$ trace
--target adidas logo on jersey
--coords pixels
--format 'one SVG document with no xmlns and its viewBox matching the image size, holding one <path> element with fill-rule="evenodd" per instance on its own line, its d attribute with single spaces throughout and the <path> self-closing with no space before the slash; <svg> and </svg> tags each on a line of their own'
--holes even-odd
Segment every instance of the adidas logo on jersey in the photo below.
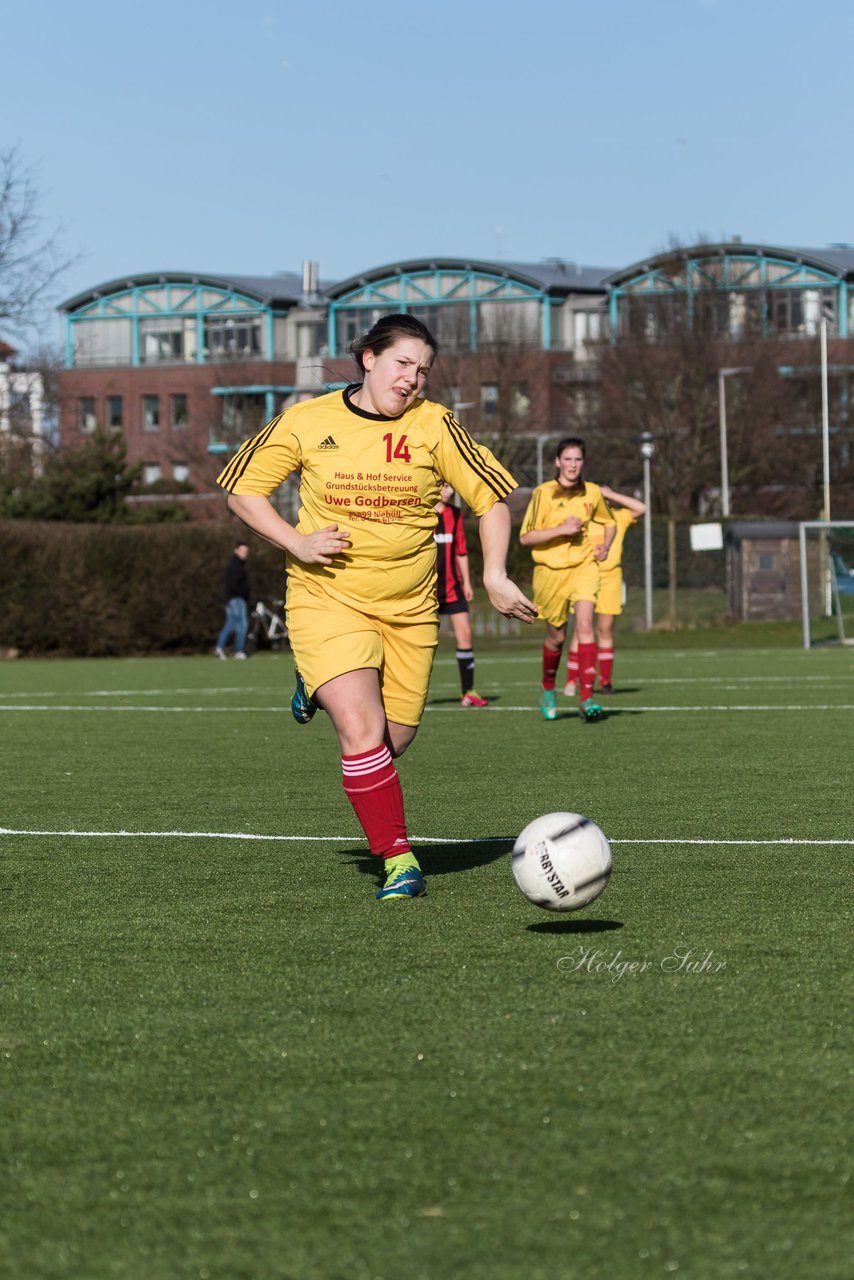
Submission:
<svg viewBox="0 0 854 1280">
<path fill-rule="evenodd" d="M 338 446 L 331 435 L 323 440 L 317 447 L 324 450 L 331 450 L 338 449 Z"/>
</svg>

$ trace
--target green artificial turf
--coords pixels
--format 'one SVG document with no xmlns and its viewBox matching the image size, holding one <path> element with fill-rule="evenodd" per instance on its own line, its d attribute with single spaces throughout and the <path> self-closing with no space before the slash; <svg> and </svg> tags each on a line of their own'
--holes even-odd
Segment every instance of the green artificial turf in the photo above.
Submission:
<svg viewBox="0 0 854 1280">
<path fill-rule="evenodd" d="M 654 1277 L 848 1280 L 852 1253 L 849 1182 L 851 927 L 850 826 L 854 665 L 846 650 L 619 648 L 609 718 L 583 726 L 562 698 L 560 719 L 548 724 L 537 715 L 538 633 L 521 642 L 478 645 L 477 689 L 494 700 L 487 711 L 460 711 L 453 649 L 443 640 L 422 732 L 399 766 L 429 896 L 416 902 L 375 903 L 376 873 L 341 787 L 337 747 L 324 715 L 302 728 L 289 718 L 290 658 L 265 654 L 243 665 L 204 658 L 5 663 L 0 670 L 4 784 L 0 820 L 2 834 L 2 940 L 0 1256 L 14 1278 L 290 1280 L 631 1280 Z M 509 841 L 536 815 L 561 808 L 587 813 L 613 839 L 614 873 L 605 894 L 581 914 L 543 913 L 520 897 L 510 874 Z"/>
</svg>

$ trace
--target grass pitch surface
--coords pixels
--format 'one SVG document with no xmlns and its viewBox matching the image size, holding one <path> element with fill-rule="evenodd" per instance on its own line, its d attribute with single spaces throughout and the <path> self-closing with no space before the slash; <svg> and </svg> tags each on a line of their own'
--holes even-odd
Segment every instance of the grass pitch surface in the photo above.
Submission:
<svg viewBox="0 0 854 1280">
<path fill-rule="evenodd" d="M 196 659 L 6 664 L 0 671 L 4 782 L 2 808 L 3 972 L 0 1065 L 4 1106 L 0 1250 L 10 1277 L 134 1280 L 435 1280 L 597 1280 L 655 1277 L 848 1280 L 851 1254 L 849 1164 L 851 776 L 854 668 L 848 652 L 620 650 L 607 720 L 583 726 L 567 701 L 553 724 L 538 716 L 538 635 L 478 651 L 477 690 L 494 699 L 488 711 L 459 710 L 454 653 L 443 643 L 421 734 L 400 765 L 411 830 L 430 888 L 419 902 L 375 904 L 376 873 L 341 787 L 336 744 L 325 716 L 299 728 L 286 710 L 292 686 L 290 658 L 265 654 L 243 665 Z M 580 914 L 552 915 L 528 905 L 511 881 L 509 844 L 531 817 L 560 808 L 587 813 L 613 839 L 614 871 L 606 894 Z"/>
</svg>

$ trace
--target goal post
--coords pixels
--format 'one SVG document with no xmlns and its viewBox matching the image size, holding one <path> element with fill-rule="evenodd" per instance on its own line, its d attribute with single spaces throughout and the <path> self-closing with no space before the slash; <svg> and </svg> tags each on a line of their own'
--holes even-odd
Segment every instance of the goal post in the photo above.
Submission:
<svg viewBox="0 0 854 1280">
<path fill-rule="evenodd" d="M 814 642 L 854 644 L 854 521 L 803 521 L 798 523 L 803 647 L 810 650 Z"/>
</svg>

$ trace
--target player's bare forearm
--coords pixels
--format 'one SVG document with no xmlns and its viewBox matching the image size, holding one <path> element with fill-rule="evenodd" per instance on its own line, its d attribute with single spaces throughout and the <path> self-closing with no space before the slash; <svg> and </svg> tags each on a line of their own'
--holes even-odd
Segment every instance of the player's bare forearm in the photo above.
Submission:
<svg viewBox="0 0 854 1280">
<path fill-rule="evenodd" d="M 473 597 L 469 568 L 468 555 L 463 556 L 457 556 L 456 562 L 459 575 L 463 590 L 464 597 L 467 601 L 471 601 Z"/>
<path fill-rule="evenodd" d="M 509 511 L 504 502 L 498 502 L 479 519 L 479 530 L 483 552 L 483 582 L 491 603 L 503 615 L 516 617 L 526 622 L 533 622 L 537 616 L 537 608 L 507 576 L 506 561 L 510 538 L 511 524 Z"/>
<path fill-rule="evenodd" d="M 610 502 L 615 502 L 629 510 L 634 515 L 639 517 L 645 514 L 646 510 L 646 505 L 641 501 L 629 495 L 624 494 L 614 490 L 607 486 L 601 485 L 600 489 L 604 497 Z"/>
<path fill-rule="evenodd" d="M 505 573 L 502 577 L 494 577 L 488 580 L 484 575 L 484 586 L 493 607 L 504 616 L 517 618 L 529 624 L 536 620 L 538 612 L 534 603 L 528 599 L 515 583 L 510 580 Z"/>
<path fill-rule="evenodd" d="M 496 573 L 506 575 L 506 562 L 510 539 L 511 521 L 509 510 L 503 501 L 497 501 L 479 520 L 479 535 L 482 544 L 484 584 L 488 576 Z"/>
<path fill-rule="evenodd" d="M 568 516 L 560 525 L 546 529 L 532 529 L 520 535 L 520 543 L 524 546 L 534 546 L 563 537 L 571 537 L 580 532 L 582 526 L 581 521 L 578 517 Z"/>
<path fill-rule="evenodd" d="M 229 494 L 227 505 L 234 514 L 260 537 L 304 563 L 331 564 L 334 556 L 350 547 L 350 535 L 345 531 L 339 531 L 336 524 L 308 535 L 301 534 L 279 515 L 265 495 L 241 495 Z"/>
</svg>

